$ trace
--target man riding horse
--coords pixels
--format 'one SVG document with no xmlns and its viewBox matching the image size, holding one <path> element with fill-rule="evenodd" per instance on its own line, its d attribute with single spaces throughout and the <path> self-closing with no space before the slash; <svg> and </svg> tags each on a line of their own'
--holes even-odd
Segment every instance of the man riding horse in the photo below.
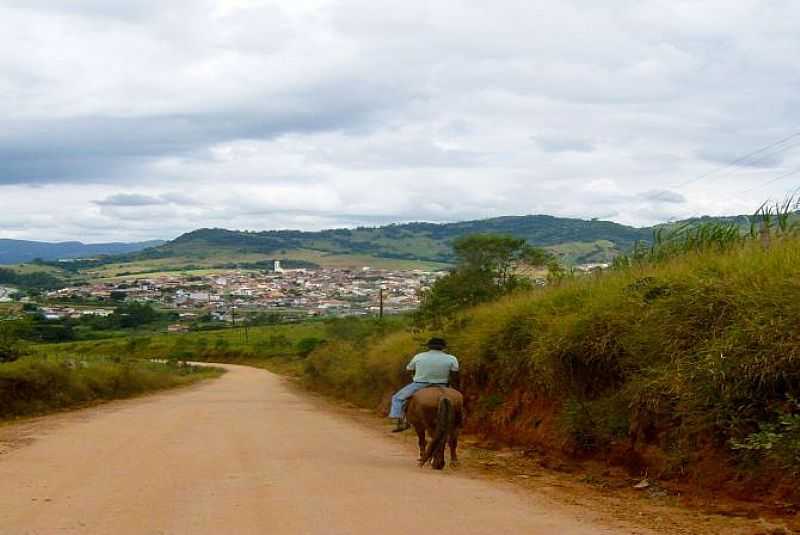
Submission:
<svg viewBox="0 0 800 535">
<path fill-rule="evenodd" d="M 459 364 L 456 357 L 443 351 L 448 346 L 443 338 L 431 338 L 427 343 L 428 351 L 415 355 L 408 364 L 406 370 L 414 372 L 413 382 L 405 386 L 392 397 L 391 406 L 389 417 L 396 419 L 396 426 L 393 432 L 402 432 L 410 427 L 405 417 L 405 410 L 408 400 L 419 390 L 433 386 L 448 386 L 453 383 L 457 387 Z"/>
</svg>

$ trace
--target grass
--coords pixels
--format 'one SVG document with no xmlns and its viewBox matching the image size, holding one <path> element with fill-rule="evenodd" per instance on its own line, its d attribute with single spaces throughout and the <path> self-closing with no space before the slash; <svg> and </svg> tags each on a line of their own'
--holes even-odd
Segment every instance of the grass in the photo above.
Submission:
<svg viewBox="0 0 800 535">
<path fill-rule="evenodd" d="M 215 268 L 217 269 L 167 269 L 163 271 L 152 271 L 136 272 L 120 271 L 120 273 L 128 273 L 125 275 L 119 275 L 107 277 L 102 277 L 94 279 L 99 282 L 117 282 L 130 279 L 136 277 L 146 279 L 153 279 L 165 277 L 190 276 L 206 276 L 227 273 L 234 271 L 240 271 L 244 273 L 253 272 L 257 270 L 239 269 L 235 270 L 231 269 Z"/>
<path fill-rule="evenodd" d="M 231 269 L 213 267 L 221 265 L 235 263 L 245 264 L 276 259 L 285 260 L 301 260 L 315 263 L 324 267 L 343 268 L 370 266 L 377 269 L 411 269 L 434 270 L 446 269 L 449 265 L 440 263 L 421 261 L 372 257 L 368 255 L 334 254 L 306 249 L 293 249 L 270 254 L 242 253 L 231 251 L 229 254 L 223 251 L 209 251 L 201 256 L 177 256 L 168 258 L 152 259 L 102 265 L 82 272 L 94 280 L 112 281 L 134 277 L 153 278 L 170 275 L 205 275 L 231 271 Z M 185 269 L 190 265 L 194 269 Z"/>
<path fill-rule="evenodd" d="M 221 369 L 180 366 L 124 357 L 103 357 L 74 354 L 53 355 L 38 351 L 11 363 L 0 364 L 0 420 L 23 416 L 35 415 L 94 402 L 129 397 L 151 391 L 189 384 L 201 379 L 219 376 Z"/>
<path fill-rule="evenodd" d="M 21 263 L 17 264 L 0 265 L 0 267 L 14 270 L 16 273 L 25 274 L 43 272 L 58 276 L 65 276 L 65 272 L 62 270 L 52 266 L 35 264 Z"/>
<path fill-rule="evenodd" d="M 612 258 L 620 252 L 614 243 L 606 240 L 600 240 L 593 242 L 570 242 L 548 247 L 546 249 L 556 254 L 563 263 L 567 264 L 597 262 L 607 262 L 609 258 Z"/>
<path fill-rule="evenodd" d="M 137 336 L 89 341 L 46 345 L 48 353 L 58 355 L 78 355 L 104 357 L 125 355 L 131 358 L 231 362 L 265 359 L 278 356 L 295 356 L 298 342 L 307 338 L 319 338 L 325 335 L 325 325 L 322 321 L 306 323 L 247 328 L 232 328 L 220 330 L 194 332 L 179 334 L 161 334 L 149 336 Z"/>
<path fill-rule="evenodd" d="M 366 266 L 378 269 L 412 270 L 416 269 L 434 271 L 448 268 L 449 264 L 425 261 L 383 258 L 362 254 L 333 254 L 321 251 L 305 249 L 298 249 L 274 254 L 276 258 L 309 261 L 325 267 L 342 268 L 354 267 L 359 268 Z"/>
<path fill-rule="evenodd" d="M 800 240 L 787 236 L 774 238 L 767 248 L 755 240 L 724 249 L 703 249 L 595 277 L 571 279 L 556 286 L 513 295 L 461 313 L 441 332 L 463 364 L 462 380 L 473 429 L 499 440 L 559 450 L 574 455 L 618 456 L 626 462 L 636 458 L 636 470 L 649 466 L 651 473 L 673 478 L 690 473 L 699 479 L 709 474 L 699 467 L 711 457 L 721 459 L 715 469 L 725 472 L 744 464 L 733 444 L 757 441 L 759 430 L 776 428 L 792 399 L 800 398 L 800 263 Z M 345 341 L 330 342 L 311 353 L 300 369 L 308 385 L 365 406 L 384 406 L 388 394 L 407 381 L 403 365 L 431 332 L 407 330 L 372 339 L 368 344 Z"/>
</svg>

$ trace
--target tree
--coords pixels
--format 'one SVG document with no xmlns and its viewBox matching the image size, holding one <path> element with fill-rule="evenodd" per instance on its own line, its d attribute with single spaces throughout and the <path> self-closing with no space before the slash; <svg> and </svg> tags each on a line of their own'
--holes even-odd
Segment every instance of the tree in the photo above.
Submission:
<svg viewBox="0 0 800 535">
<path fill-rule="evenodd" d="M 160 315 L 150 304 L 136 302 L 132 302 L 127 304 L 120 306 L 114 311 L 113 318 L 121 328 L 134 328 L 154 322 L 160 319 Z"/>
<path fill-rule="evenodd" d="M 30 335 L 31 323 L 30 319 L 23 319 L 21 320 L 0 320 L 0 363 L 9 362 L 16 360 L 25 353 L 25 347 L 23 339 Z"/>
<path fill-rule="evenodd" d="M 444 278 L 439 279 L 423 297 L 422 304 L 417 315 L 418 321 L 431 321 L 436 324 L 457 310 L 495 299 L 502 295 L 518 289 L 530 287 L 529 280 L 518 276 L 515 272 L 521 265 L 542 266 L 554 261 L 553 255 L 542 249 L 528 245 L 525 240 L 506 235 L 486 234 L 477 234 L 462 237 L 456 240 L 453 245 L 457 260 L 456 268 Z"/>
<path fill-rule="evenodd" d="M 296 343 L 296 348 L 298 355 L 304 358 L 309 356 L 308 355 L 312 352 L 320 345 L 325 341 L 315 337 L 308 337 L 300 340 Z"/>
</svg>

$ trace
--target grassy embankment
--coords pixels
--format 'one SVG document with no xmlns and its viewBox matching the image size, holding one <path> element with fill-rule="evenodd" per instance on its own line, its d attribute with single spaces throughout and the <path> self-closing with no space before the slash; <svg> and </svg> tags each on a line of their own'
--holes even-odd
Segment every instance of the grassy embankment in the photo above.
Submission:
<svg viewBox="0 0 800 535">
<path fill-rule="evenodd" d="M 693 253 L 657 264 L 565 282 L 559 286 L 515 295 L 466 311 L 441 333 L 449 340 L 451 351 L 461 359 L 469 413 L 468 426 L 494 440 L 577 457 L 593 457 L 624 466 L 636 475 L 673 479 L 750 496 L 771 492 L 798 498 L 794 476 L 800 468 L 800 418 L 796 400 L 800 393 L 800 240 L 788 238 L 775 241 L 767 251 L 754 241 L 725 252 Z M 399 331 L 370 341 L 333 340 L 313 351 L 297 369 L 311 387 L 365 406 L 385 406 L 389 393 L 405 382 L 403 369 L 408 357 L 418 349 L 426 334 Z"/>
<path fill-rule="evenodd" d="M 129 397 L 155 390 L 190 384 L 199 380 L 220 375 L 220 369 L 189 366 L 178 366 L 173 363 L 157 363 L 146 360 L 121 357 L 105 357 L 85 355 L 51 354 L 45 349 L 37 349 L 34 354 L 23 357 L 15 362 L 0 364 L 0 420 L 23 416 L 29 416 L 100 401 Z"/>
</svg>

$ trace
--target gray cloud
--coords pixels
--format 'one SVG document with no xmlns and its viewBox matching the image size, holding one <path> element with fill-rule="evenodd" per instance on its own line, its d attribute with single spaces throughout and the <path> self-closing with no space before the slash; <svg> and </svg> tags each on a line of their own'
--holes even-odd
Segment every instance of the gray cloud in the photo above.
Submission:
<svg viewBox="0 0 800 535">
<path fill-rule="evenodd" d="M 791 133 L 800 121 L 800 69 L 793 60 L 800 46 L 794 22 L 800 15 L 800 4 L 762 0 L 731 3 L 715 0 L 693 5 L 611 0 L 601 5 L 582 1 L 473 3 L 372 0 L 305 0 L 296 2 L 204 0 L 106 2 L 98 0 L 0 0 L 4 29 L 0 49 L 0 218 L 4 234 L 20 237 L 118 239 L 164 237 L 209 224 L 249 228 L 338 226 L 421 219 L 438 221 L 530 213 L 611 218 L 640 225 L 705 213 L 749 212 L 764 199 L 730 194 L 770 183 L 759 195 L 781 197 L 792 180 L 770 180 L 800 166 L 800 138 L 720 172 L 739 156 Z"/>
<path fill-rule="evenodd" d="M 666 190 L 653 190 L 639 194 L 639 198 L 645 199 L 652 202 L 661 203 L 683 204 L 687 203 L 686 197 L 682 194 Z"/>
<path fill-rule="evenodd" d="M 545 152 L 593 152 L 594 146 L 591 142 L 582 139 L 570 138 L 566 136 L 539 136 L 533 138 Z"/>
<path fill-rule="evenodd" d="M 168 202 L 161 198 L 138 194 L 125 194 L 121 193 L 110 196 L 103 200 L 95 201 L 95 204 L 102 206 L 131 206 L 135 207 L 157 205 L 164 204 Z"/>
</svg>

